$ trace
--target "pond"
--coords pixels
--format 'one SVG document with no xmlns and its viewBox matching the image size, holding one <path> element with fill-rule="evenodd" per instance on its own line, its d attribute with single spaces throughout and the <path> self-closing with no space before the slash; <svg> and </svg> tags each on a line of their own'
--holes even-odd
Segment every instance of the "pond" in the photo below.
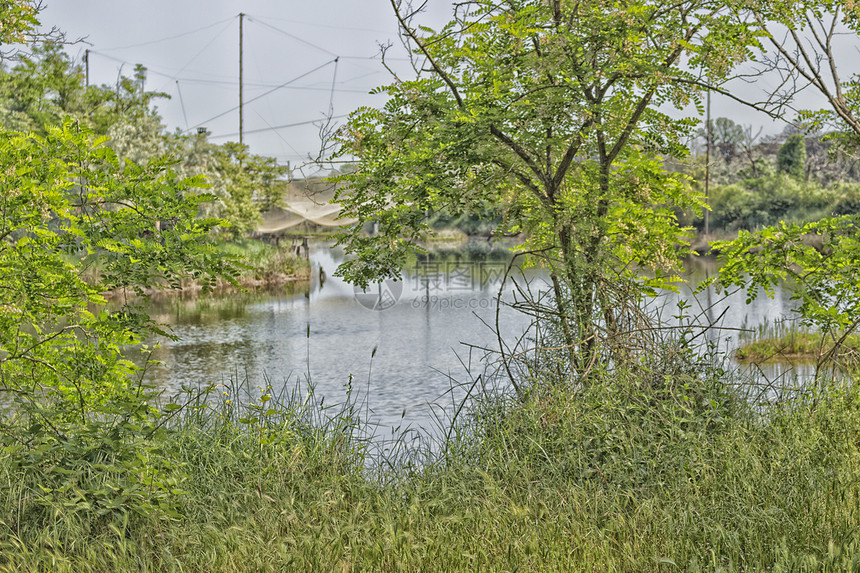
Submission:
<svg viewBox="0 0 860 573">
<path fill-rule="evenodd" d="M 243 293 L 192 300 L 166 299 L 152 304 L 153 318 L 169 325 L 178 340 L 163 340 L 152 358 L 160 362 L 146 374 L 151 382 L 172 391 L 184 386 L 230 385 L 231 381 L 248 380 L 252 389 L 270 383 L 276 391 L 283 387 L 307 389 L 309 382 L 328 403 L 343 401 L 350 387 L 370 420 L 384 431 L 396 427 L 433 428 L 439 415 L 444 420 L 464 394 L 463 388 L 483 372 L 484 348 L 498 348 L 495 331 L 496 299 L 510 255 L 507 249 L 469 249 L 440 256 L 406 273 L 401 283 L 386 283 L 364 293 L 332 275 L 344 258 L 342 252 L 319 243 L 311 247 L 312 282 L 293 285 L 278 293 L 256 294 Z M 684 300 L 701 311 L 702 321 L 716 325 L 705 334 L 729 352 L 738 342 L 738 328 L 747 328 L 792 315 L 788 294 L 779 289 L 774 300 L 762 296 L 747 307 L 744 292 L 723 299 L 710 289 L 693 298 L 691 287 L 684 286 L 681 292 L 662 295 L 653 302 L 667 317 L 676 314 L 677 301 Z M 499 313 L 499 328 L 509 340 L 523 333 L 530 319 L 503 305 Z M 690 265 L 690 284 L 694 286 L 715 272 L 714 261 L 700 260 Z M 524 276 L 539 289 L 546 278 L 534 268 Z M 512 288 L 509 280 L 503 300 L 511 300 Z"/>
</svg>

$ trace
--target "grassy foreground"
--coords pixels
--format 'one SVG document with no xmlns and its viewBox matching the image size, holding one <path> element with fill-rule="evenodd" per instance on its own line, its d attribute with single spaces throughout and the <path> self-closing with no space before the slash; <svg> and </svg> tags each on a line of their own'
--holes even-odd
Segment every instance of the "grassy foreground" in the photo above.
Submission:
<svg viewBox="0 0 860 573">
<path fill-rule="evenodd" d="M 4 423 L 0 470 L 0 571 L 631 571 L 843 571 L 860 569 L 860 389 L 846 385 L 755 408 L 727 384 L 720 369 L 694 372 L 683 366 L 619 374 L 579 392 L 562 386 L 535 388 L 522 404 L 503 399 L 478 401 L 438 454 L 425 453 L 424 463 L 372 463 L 370 443 L 354 438 L 361 426 L 350 406 L 334 414 L 299 398 L 262 396 L 245 408 L 230 391 L 213 403 L 193 402 L 137 452 L 138 462 L 120 462 L 101 450 L 74 454 L 58 442 L 53 465 L 34 466 L 33 456 L 14 444 L 14 421 Z M 138 490 L 133 499 L 120 485 L 137 463 L 153 469 L 169 487 Z"/>
</svg>

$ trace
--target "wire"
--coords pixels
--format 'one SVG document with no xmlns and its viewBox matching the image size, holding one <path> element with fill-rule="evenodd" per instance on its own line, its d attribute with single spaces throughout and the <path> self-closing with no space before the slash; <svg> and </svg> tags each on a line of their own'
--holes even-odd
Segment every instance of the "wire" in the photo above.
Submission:
<svg viewBox="0 0 860 573">
<path fill-rule="evenodd" d="M 268 20 L 286 22 L 292 24 L 304 25 L 316 27 L 333 29 L 377 33 L 383 34 L 390 33 L 390 31 L 379 30 L 367 28 L 350 27 L 346 27 L 327 25 L 317 23 L 302 21 L 298 21 L 282 18 L 267 16 L 260 16 Z"/>
<path fill-rule="evenodd" d="M 180 102 L 182 111 L 186 126 L 187 129 L 189 125 L 185 106 L 183 97 L 180 88 L 179 81 L 177 78 L 176 82 L 176 86 L 179 97 Z"/>
<path fill-rule="evenodd" d="M 275 133 L 294 153 L 298 154 L 299 152 L 276 130 L 262 115 L 257 112 L 255 112 L 263 121 L 267 125 L 268 125 L 270 130 L 275 132 Z"/>
<path fill-rule="evenodd" d="M 338 63 L 339 58 L 335 58 L 335 65 L 332 77 L 329 106 L 329 117 L 333 112 L 333 102 L 335 91 L 336 79 L 337 75 Z"/>
<path fill-rule="evenodd" d="M 160 39 L 129 45 L 111 48 L 101 48 L 105 51 L 117 51 L 132 48 L 150 45 L 183 37 L 208 29 L 229 21 L 235 18 L 232 16 L 224 20 L 221 20 L 211 24 L 186 32 L 171 36 L 165 37 Z"/>
<path fill-rule="evenodd" d="M 226 25 L 199 50 L 177 73 L 177 75 L 182 72 L 195 60 L 205 51 L 226 31 L 229 26 L 230 22 L 229 21 L 227 25 Z"/>
<path fill-rule="evenodd" d="M 244 135 L 277 130 L 312 124 L 322 121 L 327 118 L 319 118 L 321 119 L 310 120 L 294 123 L 268 127 L 252 130 L 243 130 Z M 224 138 L 237 136 L 238 132 L 233 133 L 210 136 L 210 139 Z M 348 113 L 343 115 L 333 116 L 327 119 L 342 119 L 348 117 Z"/>
<path fill-rule="evenodd" d="M 336 61 L 332 60 L 321 65 L 307 72 L 257 96 L 243 103 L 244 106 L 262 98 L 280 89 L 329 65 Z M 238 109 L 241 106 L 235 106 L 217 115 L 197 124 L 183 133 L 190 131 L 195 128 L 203 125 L 230 113 Z"/>
<path fill-rule="evenodd" d="M 333 56 L 337 56 L 339 55 L 320 46 L 298 37 L 286 31 L 258 19 L 247 16 L 255 22 L 287 36 L 295 40 Z M 379 54 L 375 55 L 369 56 L 340 56 L 341 58 L 351 60 L 370 60 L 379 59 Z M 387 57 L 386 60 L 397 61 L 403 61 L 410 62 L 411 58 L 395 57 Z"/>
<path fill-rule="evenodd" d="M 210 85 L 223 88 L 236 86 L 236 82 L 198 80 L 188 79 L 182 79 L 187 83 L 198 83 L 206 85 Z M 331 88 L 327 87 L 307 85 L 301 86 L 283 86 L 282 89 L 312 91 L 331 92 Z M 354 93 L 367 94 L 378 86 L 363 88 L 335 88 L 334 91 L 341 93 Z M 246 83 L 245 88 L 259 88 L 278 87 L 271 84 L 250 84 Z"/>
<path fill-rule="evenodd" d="M 182 81 L 188 84 L 199 84 L 228 87 L 233 87 L 237 84 L 235 79 L 212 79 L 188 77 L 180 77 L 173 73 L 166 73 L 155 68 L 146 66 L 148 73 L 160 76 L 170 80 Z M 301 90 L 330 92 L 330 87 L 316 86 L 291 86 L 282 84 L 260 83 L 253 83 L 245 82 L 245 88 L 267 88 Z M 373 86 L 366 88 L 335 88 L 335 92 L 366 94 L 378 86 Z M 94 54 L 121 64 L 132 65 L 131 62 L 90 49 L 90 55 Z M 337 83 L 342 85 L 366 77 L 379 74 L 379 71 L 369 72 Z"/>
<path fill-rule="evenodd" d="M 216 82 L 219 80 L 210 80 L 178 77 L 176 73 L 180 70 L 168 68 L 164 68 L 172 73 L 167 73 L 160 71 L 156 68 L 146 66 L 148 72 L 173 80 L 179 79 L 188 82 Z M 90 54 L 94 54 L 121 64 L 132 65 L 132 62 L 125 60 L 91 49 Z M 235 85 L 236 79 L 221 80 L 222 83 Z M 225 78 L 229 76 L 211 76 L 215 78 Z M 207 74 L 199 71 L 197 73 Z"/>
<path fill-rule="evenodd" d="M 249 19 L 261 25 L 269 28 L 299 42 L 307 45 L 323 52 L 329 55 L 336 57 L 339 55 L 320 46 L 298 37 L 288 32 L 257 19 L 249 16 Z"/>
</svg>

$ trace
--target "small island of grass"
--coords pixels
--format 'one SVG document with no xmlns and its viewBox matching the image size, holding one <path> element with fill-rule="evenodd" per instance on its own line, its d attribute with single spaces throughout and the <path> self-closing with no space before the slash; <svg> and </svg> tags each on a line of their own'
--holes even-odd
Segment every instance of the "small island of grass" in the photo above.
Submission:
<svg viewBox="0 0 860 573">
<path fill-rule="evenodd" d="M 860 334 L 851 334 L 843 339 L 840 335 L 825 334 L 793 328 L 780 333 L 767 334 L 746 342 L 735 351 L 735 358 L 741 361 L 758 362 L 773 360 L 788 360 L 792 361 L 815 360 L 822 356 L 841 357 L 860 351 Z M 839 347 L 834 351 L 834 346 L 838 343 Z"/>
</svg>

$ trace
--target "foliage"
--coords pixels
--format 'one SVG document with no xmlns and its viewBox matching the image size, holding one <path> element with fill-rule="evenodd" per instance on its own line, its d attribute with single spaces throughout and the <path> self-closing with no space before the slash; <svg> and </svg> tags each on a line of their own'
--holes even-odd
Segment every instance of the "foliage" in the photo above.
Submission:
<svg viewBox="0 0 860 573">
<path fill-rule="evenodd" d="M 6 44 L 22 44 L 27 40 L 29 35 L 38 24 L 36 4 L 33 0 L 0 0 L 0 49 Z"/>
<path fill-rule="evenodd" d="M 672 567 L 687 571 L 809 570 L 850 571 L 860 555 L 856 532 L 860 467 L 854 440 L 860 428 L 860 395 L 855 387 L 835 387 L 752 408 L 746 396 L 736 394 L 732 374 L 671 361 L 661 367 L 656 359 L 645 369 L 577 391 L 553 383 L 529 392 L 526 401 L 484 398 L 463 420 L 441 456 L 422 456 L 423 465 L 397 464 L 393 458 L 376 459 L 368 443 L 354 437 L 367 431 L 351 407 L 325 408 L 309 394 L 277 395 L 269 388 L 225 388 L 225 394 L 191 403 L 166 427 L 159 454 L 185 490 L 181 517 L 167 522 L 153 514 L 100 514 L 56 502 L 43 512 L 36 483 L 42 478 L 0 459 L 0 570 L 105 571 L 424 570 L 458 570 L 593 571 L 663 571 Z M 248 391 L 253 399 L 243 407 L 236 398 Z"/>
<path fill-rule="evenodd" d="M 146 68 L 137 64 L 133 76 L 120 76 L 115 86 L 85 86 L 82 67 L 68 56 L 61 44 L 48 42 L 34 46 L 31 55 L 20 55 L 10 70 L 0 71 L 0 109 L 4 110 L 0 122 L 7 129 L 33 132 L 44 135 L 48 127 L 70 119 L 109 139 L 107 143 L 121 158 L 142 166 L 169 153 L 181 161 L 175 168 L 180 175 L 188 177 L 204 176 L 213 201 L 202 206 L 202 215 L 222 218 L 227 233 L 234 238 L 256 229 L 261 212 L 283 203 L 282 181 L 288 170 L 273 158 L 251 154 L 247 147 L 234 143 L 214 145 L 203 136 L 184 136 L 167 132 L 154 103 L 168 94 L 145 90 Z"/>
<path fill-rule="evenodd" d="M 230 260 L 217 253 L 208 236 L 217 219 L 197 219 L 197 210 L 208 197 L 194 192 L 200 180 L 180 179 L 169 169 L 170 160 L 154 160 L 143 166 L 119 160 L 113 151 L 85 130 L 68 123 L 60 128 L 48 128 L 46 137 L 3 131 L 0 136 L 0 392 L 12 397 L 31 425 L 25 434 L 0 430 L 3 451 L 32 471 L 76 475 L 67 464 L 83 458 L 109 470 L 112 487 L 86 490 L 72 479 L 56 490 L 46 485 L 45 496 L 71 496 L 88 507 L 93 503 L 106 510 L 125 504 L 145 510 L 170 485 L 158 482 L 159 468 L 148 465 L 145 449 L 135 444 L 158 430 L 161 413 L 150 405 L 153 391 L 141 383 L 144 371 L 127 359 L 128 349 L 140 345 L 149 335 L 161 331 L 142 309 L 128 302 L 112 313 L 102 309 L 105 291 L 142 294 L 143 287 L 178 288 L 181 278 L 194 277 L 209 286 L 220 276 L 230 278 L 235 274 Z M 99 266 L 97 275 L 86 272 L 91 266 Z"/>
<path fill-rule="evenodd" d="M 806 156 L 805 137 L 800 134 L 796 134 L 789 137 L 779 150 L 777 157 L 777 168 L 780 173 L 785 173 L 799 179 L 805 178 L 806 170 Z"/>
<path fill-rule="evenodd" d="M 660 156 L 684 155 L 683 141 L 697 121 L 670 117 L 660 107 L 699 104 L 696 73 L 706 73 L 717 80 L 749 55 L 749 46 L 756 43 L 756 31 L 734 19 L 732 8 L 724 3 L 688 0 L 669 8 L 664 3 L 641 0 L 608 6 L 603 2 L 568 3 L 527 0 L 502 5 L 483 0 L 457 6 L 454 19 L 438 32 L 422 28 L 420 34 L 405 17 L 406 6 L 397 11 L 406 41 L 426 60 L 429 73 L 412 80 L 395 79 L 395 83 L 380 89 L 389 99 L 383 109 L 360 109 L 340 134 L 341 154 L 358 156 L 358 170 L 339 178 L 349 190 L 338 195 L 346 216 L 359 220 L 340 240 L 356 258 L 344 264 L 337 273 L 362 286 L 383 276 L 396 276 L 427 231 L 428 216 L 443 209 L 453 216 L 497 207 L 503 211 L 503 232 L 524 232 L 528 238 L 524 250 L 541 253 L 540 262 L 551 267 L 556 306 L 574 374 L 585 375 L 597 357 L 599 342 L 617 334 L 624 319 L 613 310 L 624 306 L 617 298 L 638 296 L 656 286 L 670 284 L 678 245 L 686 244 L 685 230 L 678 225 L 673 208 L 701 209 L 701 198 L 690 190 L 683 175 L 665 171 Z M 366 238 L 360 231 L 368 221 L 378 221 L 380 234 Z M 638 268 L 644 267 L 655 273 L 643 283 Z"/>
<path fill-rule="evenodd" d="M 204 212 L 207 216 L 214 216 L 224 220 L 223 230 L 233 238 L 238 238 L 256 229 L 260 221 L 261 212 L 283 205 L 284 197 L 283 177 L 288 173 L 288 168 L 277 163 L 276 159 L 250 153 L 246 145 L 230 142 L 220 145 L 215 145 L 208 142 L 203 134 L 176 140 L 176 153 L 184 159 L 177 170 L 187 175 L 206 175 L 214 201 L 205 205 Z"/>
<path fill-rule="evenodd" d="M 828 129 L 842 135 L 842 143 L 849 149 L 855 149 L 860 130 L 858 115 L 860 108 L 860 77 L 851 70 L 851 62 L 844 59 L 835 40 L 838 35 L 856 34 L 860 28 L 860 9 L 854 0 L 805 0 L 797 2 L 776 2 L 764 4 L 755 16 L 768 32 L 773 53 L 769 60 L 771 69 L 782 75 L 783 83 L 794 86 L 794 90 L 779 94 L 777 101 L 784 105 L 797 93 L 810 87 L 826 99 L 826 107 L 819 109 L 802 109 L 798 115 L 798 123 L 813 131 Z M 820 64 L 827 61 L 826 67 Z"/>
<path fill-rule="evenodd" d="M 765 336 L 757 337 L 743 344 L 736 351 L 734 356 L 738 359 L 759 362 L 773 359 L 778 360 L 817 360 L 822 357 L 833 358 L 839 358 L 840 366 L 847 363 L 843 358 L 853 358 L 856 362 L 857 353 L 860 348 L 860 336 L 853 334 L 843 340 L 839 348 L 834 349 L 833 342 L 819 333 L 793 328 L 778 336 Z"/>
<path fill-rule="evenodd" d="M 735 123 L 731 119 L 720 117 L 711 122 L 711 144 L 719 153 L 722 158 L 727 164 L 740 154 L 740 147 L 744 140 L 744 131 L 743 127 Z M 701 128 L 698 133 L 700 137 L 707 139 L 707 129 Z"/>
<path fill-rule="evenodd" d="M 736 241 L 718 245 L 726 262 L 719 279 L 723 284 L 749 287 L 753 297 L 759 287 L 769 294 L 774 281 L 790 277 L 797 281 L 794 297 L 800 302 L 798 310 L 805 324 L 819 328 L 824 336 L 834 342 L 834 352 L 856 328 L 858 285 L 853 269 L 860 253 L 857 215 L 855 211 L 803 225 L 782 223 L 754 234 L 742 233 Z M 810 86 L 825 98 L 827 108 L 801 111 L 797 121 L 811 131 L 836 130 L 827 137 L 837 152 L 856 152 L 860 138 L 860 123 L 857 112 L 860 107 L 860 85 L 855 74 L 846 80 L 840 77 L 846 70 L 835 49 L 834 37 L 846 30 L 853 33 L 860 29 L 860 7 L 853 1 L 828 0 L 824 1 L 776 2 L 753 14 L 758 22 L 769 31 L 773 54 L 769 60 L 771 69 L 782 75 L 783 85 L 795 85 L 795 91 L 779 94 L 776 100 L 787 106 L 800 90 Z M 800 133 L 788 138 L 779 155 L 780 170 L 798 178 L 805 177 L 805 139 Z M 850 211 L 853 197 L 849 193 L 834 207 L 837 214 Z"/>
<path fill-rule="evenodd" d="M 799 180 L 786 174 L 772 174 L 756 178 L 750 178 L 728 185 L 714 185 L 711 189 L 711 228 L 728 230 L 754 230 L 784 221 L 792 223 L 808 223 L 833 214 L 846 214 L 851 212 L 852 199 L 860 190 L 860 184 L 834 184 L 825 187 L 814 181 Z"/>
<path fill-rule="evenodd" d="M 719 277 L 720 283 L 728 287 L 743 286 L 748 289 L 748 300 L 754 299 L 760 290 L 773 297 L 773 287 L 781 281 L 790 280 L 794 286 L 792 297 L 798 301 L 798 312 L 804 325 L 814 327 L 832 344 L 833 352 L 838 351 L 846 338 L 852 334 L 860 324 L 860 284 L 857 280 L 856 265 L 859 238 L 857 232 L 858 216 L 855 214 L 829 218 L 806 224 L 792 224 L 782 223 L 755 233 L 741 231 L 736 240 L 714 245 L 721 253 L 723 264 Z"/>
</svg>

